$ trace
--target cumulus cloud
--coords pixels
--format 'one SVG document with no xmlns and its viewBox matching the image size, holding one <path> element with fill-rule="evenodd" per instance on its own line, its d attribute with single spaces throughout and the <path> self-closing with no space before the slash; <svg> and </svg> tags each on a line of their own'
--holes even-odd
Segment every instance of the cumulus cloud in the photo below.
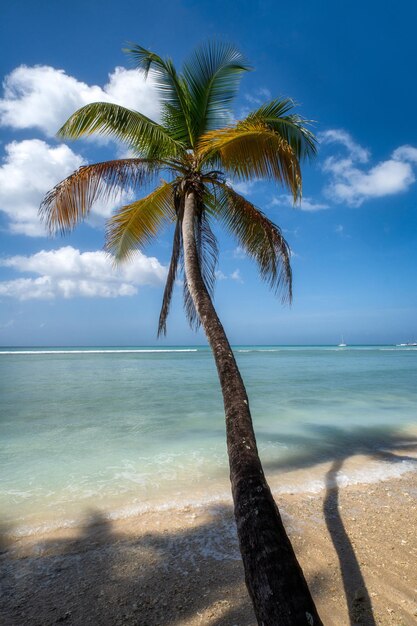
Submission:
<svg viewBox="0 0 417 626">
<path fill-rule="evenodd" d="M 38 217 L 38 207 L 46 192 L 84 163 L 83 158 L 64 144 L 52 147 L 43 141 L 35 139 L 9 143 L 5 148 L 5 157 L 0 168 L 0 209 L 8 216 L 11 232 L 34 236 L 44 235 L 45 231 Z"/>
<path fill-rule="evenodd" d="M 326 209 L 330 208 L 328 204 L 313 201 L 310 197 L 303 197 L 302 200 L 294 205 L 293 197 L 288 194 L 282 194 L 275 197 L 271 200 L 270 206 L 290 206 L 296 209 L 304 211 L 317 211 Z"/>
<path fill-rule="evenodd" d="M 401 146 L 394 151 L 389 159 L 382 161 L 371 167 L 366 167 L 370 157 L 369 152 L 354 142 L 350 135 L 344 131 L 338 130 L 331 130 L 321 134 L 321 143 L 338 143 L 344 147 L 346 154 L 329 156 L 323 164 L 323 171 L 330 175 L 330 182 L 325 189 L 326 196 L 339 203 L 343 202 L 351 206 L 360 206 L 366 199 L 378 198 L 407 191 L 411 184 L 415 182 L 415 177 L 411 163 L 417 164 L 417 149 L 407 145 Z"/>
<path fill-rule="evenodd" d="M 79 167 L 85 163 L 82 157 L 74 152 L 66 145 L 51 146 L 42 140 L 33 139 L 13 142 L 5 146 L 5 156 L 0 167 L 0 211 L 6 214 L 9 221 L 9 228 L 12 233 L 30 236 L 44 236 L 46 232 L 38 216 L 38 208 L 45 194 L 59 182 Z M 93 224 L 109 216 L 114 208 L 130 198 L 129 191 L 123 193 L 121 189 L 119 194 L 102 202 L 96 202 L 93 206 L 91 212 L 91 220 Z"/>
<path fill-rule="evenodd" d="M 261 105 L 268 101 L 272 98 L 270 90 L 264 87 L 261 87 L 251 93 L 252 94 L 246 93 L 244 96 L 247 101 L 251 104 L 260 106 Z"/>
<path fill-rule="evenodd" d="M 229 280 L 233 280 L 237 282 L 243 283 L 242 277 L 241 277 L 239 268 L 235 270 L 229 274 L 225 274 L 223 271 L 219 270 L 216 271 L 215 274 L 217 280 L 222 281 Z"/>
<path fill-rule="evenodd" d="M 231 273 L 230 278 L 235 281 L 239 283 L 243 283 L 243 280 L 241 276 L 240 271 L 238 268 Z"/>
<path fill-rule="evenodd" d="M 160 111 L 155 86 L 151 74 L 146 81 L 143 74 L 136 70 L 129 70 L 118 66 L 109 76 L 107 84 L 102 87 L 95 85 L 89 85 L 67 74 L 63 70 L 43 65 L 31 67 L 21 65 L 12 71 L 3 81 L 4 95 L 0 102 L 0 125 L 11 127 L 17 129 L 37 128 L 50 137 L 54 136 L 58 130 L 71 114 L 84 105 L 98 101 L 111 102 L 140 111 L 153 119 L 159 119 Z"/>
<path fill-rule="evenodd" d="M 237 246 L 233 251 L 233 257 L 239 259 L 243 259 L 247 257 L 247 256 L 246 252 L 244 248 L 240 246 Z"/>
<path fill-rule="evenodd" d="M 329 130 L 322 132 L 318 135 L 318 139 L 321 144 L 330 144 L 334 143 L 343 145 L 348 151 L 352 159 L 354 159 L 365 164 L 368 161 L 370 156 L 369 151 L 364 148 L 355 142 L 349 133 L 341 129 L 329 129 Z"/>
<path fill-rule="evenodd" d="M 396 149 L 392 154 L 392 158 L 396 160 L 409 162 L 413 163 L 417 163 L 417 149 L 409 145 L 403 145 Z"/>
<path fill-rule="evenodd" d="M 227 276 L 220 270 L 216 270 L 215 272 L 215 276 L 217 280 L 226 280 L 227 278 Z"/>
<path fill-rule="evenodd" d="M 226 182 L 229 185 L 238 193 L 244 196 L 251 194 L 255 185 L 260 181 L 255 179 L 248 181 L 234 181 L 230 179 L 227 179 Z"/>
<path fill-rule="evenodd" d="M 166 268 L 154 257 L 148 257 L 138 252 L 130 262 L 115 267 L 113 257 L 102 251 L 81 252 L 69 245 L 52 251 L 42 251 L 30 256 L 13 256 L 0 261 L 0 265 L 13 269 L 21 273 L 36 275 L 0 282 L 0 295 L 15 298 L 19 300 L 88 297 L 112 298 L 120 296 L 131 296 L 137 293 L 139 286 L 160 284 L 166 279 Z"/>
</svg>

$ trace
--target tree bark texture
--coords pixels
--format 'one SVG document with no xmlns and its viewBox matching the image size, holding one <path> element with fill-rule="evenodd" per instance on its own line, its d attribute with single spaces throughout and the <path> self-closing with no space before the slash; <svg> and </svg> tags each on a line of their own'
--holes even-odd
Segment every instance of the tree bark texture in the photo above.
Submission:
<svg viewBox="0 0 417 626">
<path fill-rule="evenodd" d="M 227 440 L 230 469 L 230 475 L 237 531 L 244 566 L 246 583 L 254 608 L 259 626 L 323 626 L 303 574 L 285 530 L 277 507 L 265 478 L 258 452 L 246 391 L 231 348 L 203 281 L 200 269 L 195 238 L 195 218 L 197 207 L 196 191 L 190 190 L 185 193 L 184 212 L 182 229 L 183 239 L 185 274 L 189 290 L 214 356 L 220 381 L 225 409 Z"/>
</svg>

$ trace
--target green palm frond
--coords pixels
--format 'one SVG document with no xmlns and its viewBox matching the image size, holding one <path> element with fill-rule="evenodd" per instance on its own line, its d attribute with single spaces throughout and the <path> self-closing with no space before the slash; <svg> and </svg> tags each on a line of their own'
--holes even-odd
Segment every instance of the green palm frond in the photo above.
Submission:
<svg viewBox="0 0 417 626">
<path fill-rule="evenodd" d="M 183 201 L 183 197 L 179 194 L 177 189 L 174 188 L 174 207 L 176 215 L 176 225 L 174 233 L 173 244 L 171 258 L 165 287 L 163 297 L 158 326 L 157 336 L 166 335 L 167 329 L 167 318 L 169 313 L 174 286 L 177 275 L 179 262 L 182 256 L 182 231 Z"/>
<path fill-rule="evenodd" d="M 290 249 L 281 232 L 280 228 L 273 223 L 256 207 L 226 184 L 217 183 L 213 185 L 213 192 L 208 201 L 210 205 L 210 212 L 217 217 L 226 229 L 236 238 L 238 243 L 257 264 L 259 269 L 260 275 L 276 293 L 281 292 L 283 301 L 292 299 L 292 276 L 290 264 Z"/>
<path fill-rule="evenodd" d="M 315 136 L 308 128 L 311 122 L 294 113 L 288 113 L 294 109 L 295 104 L 293 99 L 276 99 L 259 107 L 258 109 L 250 113 L 243 122 L 260 122 L 283 138 L 290 145 L 298 159 L 310 158 L 315 156 L 317 152 L 317 148 Z"/>
<path fill-rule="evenodd" d="M 163 226 L 171 224 L 176 218 L 174 206 L 174 186 L 170 183 L 163 182 L 157 189 L 145 197 L 141 199 L 123 207 L 109 219 L 106 236 L 106 249 L 114 255 L 117 261 L 127 258 L 137 249 L 141 249 L 150 243 Z"/>
<path fill-rule="evenodd" d="M 58 136 L 71 139 L 75 139 L 95 133 L 117 139 L 125 143 L 139 154 L 149 159 L 161 159 L 181 154 L 184 150 L 184 146 L 169 134 L 165 128 L 138 112 L 132 111 L 119 105 L 103 102 L 98 102 L 84 106 L 71 116 L 58 132 Z"/>
<path fill-rule="evenodd" d="M 194 142 L 191 125 L 190 110 L 190 96 L 187 85 L 183 77 L 178 74 L 171 59 L 163 59 L 158 55 L 136 44 L 131 44 L 124 50 L 133 60 L 137 68 L 143 70 L 146 78 L 151 70 L 160 96 L 163 109 L 163 123 L 170 131 L 172 137 L 184 144 L 186 148 L 193 148 Z"/>
<path fill-rule="evenodd" d="M 184 76 L 189 88 L 190 98 L 190 112 L 192 120 L 193 134 L 195 138 L 199 138 L 202 134 L 219 126 L 223 126 L 229 121 L 227 117 L 231 118 L 230 105 L 236 94 L 242 74 L 250 69 L 240 52 L 233 45 L 213 42 L 198 48 L 190 59 L 184 66 Z"/>
<path fill-rule="evenodd" d="M 165 287 L 163 297 L 161 309 L 159 318 L 157 336 L 166 335 L 167 331 L 167 318 L 169 313 L 174 286 L 177 275 L 179 262 L 181 255 L 181 222 L 177 219 L 174 235 L 172 253 Z"/>
<path fill-rule="evenodd" d="M 218 257 L 219 253 L 217 240 L 211 227 L 209 215 L 203 208 L 197 216 L 196 229 L 196 241 L 198 257 L 203 280 L 207 290 L 211 296 L 213 296 L 216 279 L 216 271 L 218 263 Z"/>
<path fill-rule="evenodd" d="M 296 201 L 301 194 L 301 177 L 300 164 L 290 144 L 283 138 L 264 124 L 256 120 L 245 120 L 232 127 L 228 127 L 206 133 L 201 139 L 199 146 L 201 158 L 218 169 L 222 169 L 233 178 L 243 180 L 250 180 L 254 178 L 261 178 L 272 179 L 289 188 Z"/>
<path fill-rule="evenodd" d="M 63 233 L 72 229 L 76 224 L 87 216 L 93 204 L 99 200 L 105 201 L 121 196 L 123 192 L 153 181 L 158 171 L 158 165 L 142 159 L 121 159 L 81 166 L 78 170 L 55 186 L 45 197 L 41 204 L 39 211 L 41 218 L 45 223 L 49 232 L 54 233 L 58 231 Z"/>
</svg>

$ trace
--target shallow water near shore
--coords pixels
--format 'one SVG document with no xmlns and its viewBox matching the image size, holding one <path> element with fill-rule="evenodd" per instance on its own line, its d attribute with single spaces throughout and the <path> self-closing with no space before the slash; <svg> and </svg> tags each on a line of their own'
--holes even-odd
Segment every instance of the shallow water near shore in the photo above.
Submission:
<svg viewBox="0 0 417 626">
<path fill-rule="evenodd" d="M 31 534 L 62 526 L 78 525 L 92 508 L 113 519 L 148 511 L 229 499 L 229 491 L 223 408 L 215 367 L 209 349 L 202 347 L 148 348 L 94 348 L 5 348 L 0 350 L 0 433 L 2 445 L 0 453 L 0 492 L 1 522 L 15 535 Z M 259 447 L 266 472 L 276 491 L 314 491 L 323 487 L 314 470 L 331 459 L 355 459 L 339 479 L 340 484 L 375 481 L 414 470 L 415 462 L 407 457 L 407 450 L 416 446 L 417 349 L 391 346 L 323 347 L 235 346 L 234 350 L 248 390 Z"/>
</svg>

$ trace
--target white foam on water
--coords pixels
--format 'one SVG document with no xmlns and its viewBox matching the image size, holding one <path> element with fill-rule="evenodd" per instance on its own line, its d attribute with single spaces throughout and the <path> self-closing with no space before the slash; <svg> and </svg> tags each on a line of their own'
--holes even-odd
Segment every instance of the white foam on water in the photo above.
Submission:
<svg viewBox="0 0 417 626">
<path fill-rule="evenodd" d="M 265 349 L 260 348 L 258 349 L 239 349 L 235 350 L 235 352 L 242 353 L 260 353 L 277 352 L 281 352 L 285 350 L 285 348 L 281 348 Z"/>
<path fill-rule="evenodd" d="M 0 355 L 23 355 L 68 354 L 113 354 L 146 353 L 167 353 L 198 352 L 197 347 L 192 349 L 114 349 L 102 350 L 104 349 L 96 350 L 92 349 L 84 350 L 41 350 L 21 351 L 23 350 L 15 351 L 0 351 Z"/>
<path fill-rule="evenodd" d="M 373 484 L 387 480 L 398 478 L 409 472 L 417 471 L 416 462 L 406 460 L 394 463 L 371 461 L 358 468 L 345 472 L 339 471 L 334 481 L 334 486 L 345 487 L 352 485 L 369 484 Z M 312 493 L 317 494 L 326 489 L 326 482 L 324 478 L 318 478 L 305 483 L 295 484 L 291 485 L 287 484 L 274 490 L 274 493 L 286 494 L 291 493 Z"/>
<path fill-rule="evenodd" d="M 409 347 L 402 347 L 396 346 L 398 347 L 388 347 L 378 348 L 379 351 L 393 351 L 397 352 L 408 351 L 417 351 L 417 347 L 407 346 Z"/>
<path fill-rule="evenodd" d="M 159 513 L 164 514 L 183 512 L 199 513 L 211 507 L 232 507 L 232 499 L 230 491 L 217 492 L 213 492 L 200 497 L 189 497 L 183 496 L 179 499 L 170 499 L 163 502 L 145 503 L 134 503 L 111 510 L 99 509 L 99 513 L 103 520 L 114 521 L 125 520 L 143 515 Z M 338 472 L 332 485 L 342 488 L 352 485 L 360 485 L 373 484 L 387 480 L 398 478 L 407 473 L 417 471 L 416 463 L 406 459 L 395 464 L 383 461 L 368 461 L 360 467 Z M 74 518 L 52 520 L 30 525 L 21 525 L 14 528 L 11 535 L 17 538 L 29 537 L 65 529 L 75 528 L 88 524 L 90 518 L 83 516 L 82 520 Z M 281 477 L 286 483 L 272 489 L 273 495 L 298 494 L 318 494 L 325 490 L 327 485 L 323 476 L 310 480 L 291 483 L 285 475 Z M 271 484 L 275 478 L 271 477 Z"/>
</svg>

